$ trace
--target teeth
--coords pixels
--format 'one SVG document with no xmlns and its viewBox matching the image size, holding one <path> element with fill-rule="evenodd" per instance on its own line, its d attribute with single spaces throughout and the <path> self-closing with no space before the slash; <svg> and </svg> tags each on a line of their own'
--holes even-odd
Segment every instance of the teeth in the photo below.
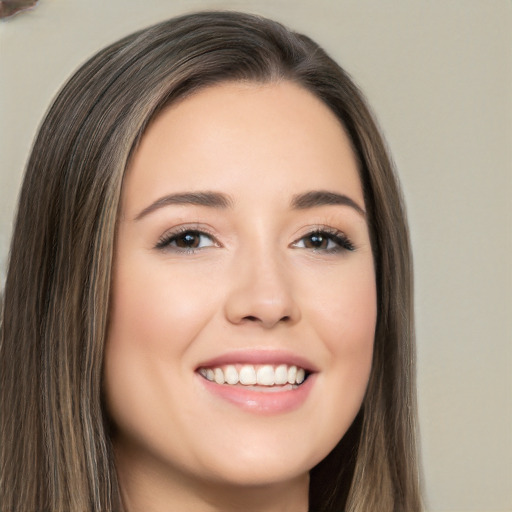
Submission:
<svg viewBox="0 0 512 512">
<path fill-rule="evenodd" d="M 281 365 L 276 368 L 275 373 L 275 384 L 279 385 L 283 385 L 287 383 L 288 381 L 288 370 L 286 365 Z"/>
<path fill-rule="evenodd" d="M 239 381 L 239 376 L 238 372 L 235 367 L 235 366 L 230 365 L 225 368 L 224 372 L 225 380 L 228 384 L 233 385 L 237 384 Z"/>
<path fill-rule="evenodd" d="M 214 371 L 214 379 L 217 384 L 224 384 L 225 380 L 223 371 L 219 368 L 215 368 Z"/>
<path fill-rule="evenodd" d="M 239 375 L 239 380 L 241 384 L 246 385 L 253 385 L 257 383 L 257 379 L 256 372 L 253 366 L 246 365 L 241 368 Z"/>
<path fill-rule="evenodd" d="M 296 382 L 297 368 L 296 366 L 290 366 L 288 370 L 287 379 L 289 384 L 293 384 Z"/>
<path fill-rule="evenodd" d="M 198 371 L 203 377 L 212 382 L 219 384 L 235 385 L 239 383 L 248 386 L 256 385 L 269 387 L 274 386 L 283 386 L 287 384 L 296 385 L 302 384 L 306 377 L 306 371 L 302 368 L 298 368 L 294 365 L 290 366 L 282 364 L 276 367 L 269 365 L 263 365 L 255 367 L 254 365 L 243 365 L 238 367 L 239 371 L 235 365 L 228 365 L 224 367 L 206 368 L 202 368 Z"/>
<path fill-rule="evenodd" d="M 270 386 L 274 385 L 275 381 L 275 375 L 273 367 L 269 365 L 266 365 L 259 368 L 257 372 L 257 384 L 259 385 Z"/>
</svg>

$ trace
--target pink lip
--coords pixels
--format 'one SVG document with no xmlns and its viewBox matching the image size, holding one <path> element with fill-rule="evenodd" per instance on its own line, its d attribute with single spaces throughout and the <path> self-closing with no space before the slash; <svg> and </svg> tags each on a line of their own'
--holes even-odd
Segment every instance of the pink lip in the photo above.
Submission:
<svg viewBox="0 0 512 512">
<path fill-rule="evenodd" d="M 258 350 L 244 350 L 234 351 L 203 361 L 197 366 L 196 371 L 200 368 L 212 368 L 232 364 L 248 364 L 257 365 L 268 364 L 277 365 L 282 364 L 293 365 L 303 368 L 308 372 L 309 376 L 302 384 L 291 389 L 285 389 L 281 391 L 270 391 L 263 386 L 261 391 L 252 388 L 222 384 L 209 381 L 197 373 L 198 378 L 201 384 L 208 392 L 217 397 L 250 412 L 262 414 L 278 414 L 292 411 L 300 407 L 306 400 L 316 380 L 317 367 L 305 358 L 287 351 L 277 350 L 260 349 Z"/>
<path fill-rule="evenodd" d="M 302 357 L 287 351 L 277 350 L 239 350 L 226 353 L 208 360 L 201 362 L 196 369 L 201 368 L 211 368 L 231 364 L 250 364 L 254 365 L 265 364 L 270 364 L 277 365 L 281 364 L 294 365 L 303 368 L 309 372 L 313 373 L 319 371 L 310 361 Z"/>
<path fill-rule="evenodd" d="M 312 374 L 300 385 L 292 389 L 271 392 L 263 390 L 259 391 L 242 387 L 223 384 L 219 384 L 210 381 L 197 374 L 198 379 L 207 391 L 217 397 L 250 412 L 269 415 L 290 412 L 300 407 L 306 400 L 316 380 L 316 374 Z"/>
</svg>

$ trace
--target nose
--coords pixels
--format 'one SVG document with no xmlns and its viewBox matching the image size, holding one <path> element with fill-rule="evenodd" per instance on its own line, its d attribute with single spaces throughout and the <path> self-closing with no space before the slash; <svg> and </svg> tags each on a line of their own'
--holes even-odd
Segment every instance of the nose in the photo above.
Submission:
<svg viewBox="0 0 512 512">
<path fill-rule="evenodd" d="M 225 315 L 230 323 L 235 324 L 253 323 L 267 329 L 272 328 L 280 324 L 295 324 L 300 318 L 300 310 L 293 293 L 293 283 L 285 269 L 285 265 L 276 256 L 263 255 L 240 258 L 241 263 L 233 266 L 232 283 L 225 305 Z"/>
</svg>

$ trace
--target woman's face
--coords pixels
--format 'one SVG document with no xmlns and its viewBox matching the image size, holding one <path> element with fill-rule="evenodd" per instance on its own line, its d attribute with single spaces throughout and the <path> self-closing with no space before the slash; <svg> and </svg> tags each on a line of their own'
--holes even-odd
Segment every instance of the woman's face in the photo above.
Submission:
<svg viewBox="0 0 512 512">
<path fill-rule="evenodd" d="M 105 358 L 105 387 L 108 411 L 116 427 L 115 445 L 118 458 L 135 473 L 245 486 L 282 482 L 304 476 L 340 441 L 361 406 L 370 371 L 376 319 L 376 284 L 363 195 L 355 158 L 346 134 L 332 112 L 312 94 L 289 82 L 267 84 L 228 83 L 208 88 L 168 108 L 149 126 L 125 176 L 115 258 L 110 323 Z"/>
</svg>

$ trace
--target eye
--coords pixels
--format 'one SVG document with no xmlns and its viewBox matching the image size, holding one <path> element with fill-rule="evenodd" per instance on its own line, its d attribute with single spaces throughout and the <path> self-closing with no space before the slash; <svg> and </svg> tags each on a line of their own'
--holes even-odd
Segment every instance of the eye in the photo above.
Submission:
<svg viewBox="0 0 512 512">
<path fill-rule="evenodd" d="M 213 246 L 219 246 L 211 235 L 202 231 L 189 229 L 184 229 L 177 232 L 166 233 L 158 242 L 156 246 L 157 249 L 167 249 L 174 250 L 178 252 L 191 252 Z"/>
<path fill-rule="evenodd" d="M 319 252 L 335 253 L 346 250 L 353 251 L 355 247 L 345 234 L 337 230 L 318 229 L 308 234 L 292 244 L 294 247 L 299 248 L 308 249 Z"/>
</svg>

